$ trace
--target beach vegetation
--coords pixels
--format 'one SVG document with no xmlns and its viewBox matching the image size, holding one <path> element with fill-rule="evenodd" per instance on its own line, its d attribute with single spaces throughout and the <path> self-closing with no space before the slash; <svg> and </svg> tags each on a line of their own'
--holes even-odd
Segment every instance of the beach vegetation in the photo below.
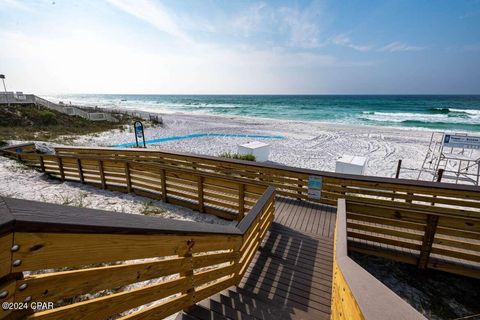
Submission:
<svg viewBox="0 0 480 320">
<path fill-rule="evenodd" d="M 137 118 L 123 114 L 111 114 L 120 121 L 115 123 L 104 121 L 92 121 L 76 116 L 71 116 L 39 106 L 33 104 L 29 105 L 20 105 L 0 106 L 0 112 L 2 115 L 0 118 L 0 140 L 37 140 L 50 141 L 61 138 L 63 143 L 69 143 L 65 136 L 93 134 L 115 129 L 122 129 L 126 125 L 131 125 Z"/>
<path fill-rule="evenodd" d="M 229 159 L 241 160 L 252 161 L 256 161 L 256 159 L 254 155 L 252 154 L 242 154 L 236 153 L 227 152 L 220 154 L 219 157 Z"/>
<path fill-rule="evenodd" d="M 162 208 L 155 206 L 152 201 L 147 201 L 143 203 L 142 202 L 141 214 L 151 216 L 160 215 L 166 213 L 166 210 Z"/>
</svg>

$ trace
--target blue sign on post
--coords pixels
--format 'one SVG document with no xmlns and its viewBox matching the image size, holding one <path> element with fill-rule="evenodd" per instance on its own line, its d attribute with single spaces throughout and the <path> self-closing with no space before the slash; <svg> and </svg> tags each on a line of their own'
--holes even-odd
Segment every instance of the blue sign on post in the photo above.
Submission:
<svg viewBox="0 0 480 320">
<path fill-rule="evenodd" d="M 309 176 L 308 183 L 308 195 L 310 199 L 320 200 L 321 197 L 322 181 L 323 180 L 321 176 Z"/>
<path fill-rule="evenodd" d="M 145 138 L 144 133 L 143 125 L 140 121 L 136 121 L 134 124 L 135 137 L 136 141 L 136 146 L 139 147 L 139 140 L 142 139 L 143 141 L 143 147 L 146 148 Z"/>
</svg>

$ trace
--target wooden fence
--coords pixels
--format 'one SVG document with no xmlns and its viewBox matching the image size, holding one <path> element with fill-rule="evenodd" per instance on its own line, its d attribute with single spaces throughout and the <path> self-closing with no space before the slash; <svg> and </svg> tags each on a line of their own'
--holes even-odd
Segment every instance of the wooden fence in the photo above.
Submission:
<svg viewBox="0 0 480 320">
<path fill-rule="evenodd" d="M 62 180 L 75 181 L 91 184 L 104 189 L 126 192 L 133 192 L 140 195 L 187 207 L 198 211 L 212 214 L 231 220 L 241 220 L 246 212 L 251 209 L 266 188 L 268 184 L 248 179 L 228 176 L 212 172 L 205 172 L 169 164 L 145 163 L 123 158 L 109 159 L 100 158 L 95 156 L 67 155 L 51 155 L 35 153 L 14 152 L 10 150 L 3 150 L 4 155 L 23 161 L 26 165 L 37 168 L 46 173 Z"/>
<path fill-rule="evenodd" d="M 275 186 L 281 195 L 302 199 L 308 199 L 308 179 L 313 176 L 322 178 L 321 202 L 335 206 L 339 198 L 344 198 L 348 201 L 349 221 L 349 234 L 351 249 L 375 255 L 385 256 L 405 262 L 417 264 L 421 268 L 433 268 L 480 278 L 480 188 L 472 186 L 367 176 L 350 175 L 288 167 L 279 165 L 261 164 L 246 161 L 222 159 L 214 157 L 150 150 L 103 148 L 62 147 L 55 149 L 58 155 L 82 156 L 87 154 L 110 159 L 127 159 L 145 163 L 154 163 L 203 172 L 215 173 L 226 177 L 251 181 Z"/>
<path fill-rule="evenodd" d="M 303 199 L 308 199 L 307 183 L 310 176 L 322 177 L 321 203 L 336 205 L 338 199 L 345 198 L 348 202 L 349 249 L 418 265 L 421 268 L 432 268 L 480 278 L 480 187 L 386 178 L 350 175 L 224 159 L 213 157 L 148 150 L 103 148 L 62 147 L 56 149 L 57 154 L 48 156 L 28 153 L 8 154 L 61 178 L 63 173 L 58 171 L 61 165 L 65 164 L 64 179 L 83 180 L 77 174 L 85 168 L 83 181 L 93 182 L 100 186 L 112 188 L 118 187 L 118 178 L 124 179 L 123 191 L 128 191 L 128 170 L 133 169 L 136 176 L 132 183 L 135 192 L 159 198 L 163 189 L 173 196 L 166 199 L 175 204 L 189 190 L 188 196 L 181 199 L 192 208 L 202 211 L 202 197 L 210 197 L 207 202 L 210 206 L 205 211 L 230 219 L 240 219 L 267 185 L 275 186 L 281 195 Z M 166 181 L 172 180 L 162 189 L 162 175 L 159 168 L 165 168 L 173 173 L 166 175 Z M 206 182 L 207 189 L 202 193 L 201 186 Z M 44 159 L 44 166 L 39 161 L 40 157 Z"/>
<path fill-rule="evenodd" d="M 160 319 L 186 308 L 239 282 L 244 274 L 273 219 L 274 211 L 274 187 L 265 191 L 246 216 L 235 226 L 210 225 L 137 215 L 114 213 L 97 210 L 56 205 L 16 199 L 0 198 L 0 303 L 9 302 L 7 310 L 1 310 L 0 318 L 55 319 Z M 31 302 L 43 301 L 48 310 L 33 310 Z M 9 307 L 27 309 L 13 311 Z"/>
<path fill-rule="evenodd" d="M 337 214 L 334 242 L 334 261 L 332 289 L 331 320 L 359 320 L 363 319 L 376 320 L 390 319 L 393 320 L 403 320 L 426 319 L 411 306 L 355 262 L 348 257 L 347 236 L 347 215 L 345 199 L 338 199 Z"/>
</svg>

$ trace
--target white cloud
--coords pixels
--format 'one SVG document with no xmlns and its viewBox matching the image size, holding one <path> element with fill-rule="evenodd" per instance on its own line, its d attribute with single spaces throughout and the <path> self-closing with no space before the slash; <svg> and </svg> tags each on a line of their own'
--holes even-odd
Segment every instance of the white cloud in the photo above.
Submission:
<svg viewBox="0 0 480 320">
<path fill-rule="evenodd" d="M 252 33 L 257 31 L 262 22 L 264 23 L 266 19 L 266 11 L 269 11 L 266 4 L 262 2 L 263 3 L 258 3 L 251 6 L 246 10 L 237 16 L 233 20 L 233 24 L 234 28 L 241 31 L 245 36 L 249 36 Z"/>
<path fill-rule="evenodd" d="M 120 43 L 106 36 L 88 34 L 77 34 L 68 37 L 34 36 L 16 32 L 0 32 L 0 41 L 6 49 L 0 52 L 0 68 L 8 75 L 10 87 L 14 90 L 38 93 L 72 92 L 81 93 L 270 93 L 302 92 L 302 85 L 310 87 L 314 84 L 321 86 L 322 80 L 312 71 L 324 67 L 354 65 L 331 56 L 311 53 L 295 53 L 280 49 L 258 49 L 242 46 L 183 43 L 169 46 L 169 50 L 165 50 L 157 45 L 148 48 L 132 46 L 128 43 Z M 300 69 L 308 70 L 312 74 L 297 73 L 290 71 Z"/>
<path fill-rule="evenodd" d="M 363 61 L 343 61 L 333 56 L 307 50 L 278 45 L 266 46 L 250 45 L 240 42 L 218 43 L 194 41 L 185 32 L 188 28 L 162 7 L 145 0 L 136 2 L 124 0 L 107 0 L 118 8 L 172 36 L 186 41 L 150 41 L 133 36 L 134 30 L 109 28 L 100 24 L 90 27 L 79 25 L 74 21 L 64 30 L 55 30 L 51 32 L 21 32 L 16 28 L 11 31 L 0 30 L 0 42 L 3 48 L 0 52 L 0 69 L 8 76 L 9 86 L 14 90 L 39 93 L 192 93 L 281 93 L 325 91 L 324 86 L 330 85 L 328 74 L 335 67 L 362 67 L 370 64 Z M 284 31 L 288 44 L 298 43 L 301 48 L 319 46 L 319 28 L 311 25 L 315 20 L 311 17 L 304 21 L 291 21 Z M 278 28 L 284 16 L 271 16 L 272 12 L 261 6 L 257 8 L 263 17 L 271 17 L 271 22 L 276 19 Z M 261 25 L 263 20 L 259 22 L 251 21 L 252 32 Z M 292 17 L 301 18 L 307 13 L 296 10 Z M 293 31 L 302 30 L 308 34 L 302 36 Z"/>
<path fill-rule="evenodd" d="M 175 19 L 161 4 L 153 2 L 149 0 L 105 0 L 108 2 L 127 13 L 140 19 L 148 23 L 161 31 L 178 38 L 185 40 L 190 40 L 189 36 L 182 30 L 175 20 Z"/>
<path fill-rule="evenodd" d="M 26 11 L 31 11 L 33 10 L 24 3 L 24 2 L 16 0 L 0 0 L 0 7 L 3 6 L 7 6 L 16 9 L 18 9 Z"/>
<path fill-rule="evenodd" d="M 397 42 L 392 42 L 377 50 L 380 51 L 392 52 L 403 51 L 420 51 L 425 49 L 425 47 L 415 46 L 409 45 L 405 43 L 396 41 Z"/>
<path fill-rule="evenodd" d="M 314 1 L 304 8 L 288 6 L 275 7 L 262 2 L 252 5 L 242 12 L 233 17 L 231 25 L 245 36 L 252 36 L 264 34 L 269 34 L 273 36 L 272 41 L 279 45 L 300 48 L 317 48 L 322 46 L 321 37 L 321 26 L 324 21 L 324 9 L 321 1 Z"/>
<path fill-rule="evenodd" d="M 354 44 L 350 38 L 345 34 L 342 34 L 335 36 L 332 40 L 333 43 L 337 45 L 343 46 L 359 51 L 364 52 L 369 51 L 374 47 L 370 45 L 362 45 Z"/>
<path fill-rule="evenodd" d="M 346 47 L 353 49 L 357 51 L 365 52 L 369 51 L 374 50 L 381 52 L 389 52 L 412 51 L 420 51 L 425 49 L 425 47 L 416 46 L 410 45 L 406 43 L 397 41 L 393 42 L 381 47 L 370 45 L 361 45 L 354 43 L 348 35 L 348 33 L 343 33 L 345 34 L 340 34 L 330 39 L 333 44 Z"/>
<path fill-rule="evenodd" d="M 302 9 L 287 7 L 283 7 L 278 10 L 278 16 L 282 19 L 278 22 L 280 23 L 280 28 L 284 28 L 290 35 L 290 45 L 295 47 L 306 48 L 317 48 L 323 45 L 320 38 L 321 34 L 321 27 L 320 27 L 324 13 L 323 5 L 318 1 L 313 1 L 310 5 Z"/>
</svg>

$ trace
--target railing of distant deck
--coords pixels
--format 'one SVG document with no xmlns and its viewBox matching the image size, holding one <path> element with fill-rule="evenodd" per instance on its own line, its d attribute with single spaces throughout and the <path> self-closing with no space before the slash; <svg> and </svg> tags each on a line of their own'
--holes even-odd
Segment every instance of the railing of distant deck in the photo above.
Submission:
<svg viewBox="0 0 480 320">
<path fill-rule="evenodd" d="M 251 262 L 257 249 L 273 220 L 274 210 L 274 188 L 268 187 L 245 217 L 235 226 L 210 225 L 145 216 L 63 206 L 16 199 L 0 198 L 0 302 L 12 307 L 27 306 L 24 310 L 0 310 L 0 319 L 104 319 L 112 317 L 120 319 L 160 319 L 187 308 L 204 299 L 229 287 L 238 284 Z M 46 310 L 32 310 L 30 302 L 52 303 L 53 308 Z"/>
<path fill-rule="evenodd" d="M 112 117 L 109 113 L 103 112 L 90 112 L 86 111 L 81 108 L 76 106 L 68 105 L 57 104 L 42 98 L 34 96 L 34 100 L 36 104 L 40 105 L 49 109 L 72 116 L 77 116 L 93 121 L 103 121 L 103 120 L 111 122 L 118 122 L 118 119 Z"/>
</svg>

